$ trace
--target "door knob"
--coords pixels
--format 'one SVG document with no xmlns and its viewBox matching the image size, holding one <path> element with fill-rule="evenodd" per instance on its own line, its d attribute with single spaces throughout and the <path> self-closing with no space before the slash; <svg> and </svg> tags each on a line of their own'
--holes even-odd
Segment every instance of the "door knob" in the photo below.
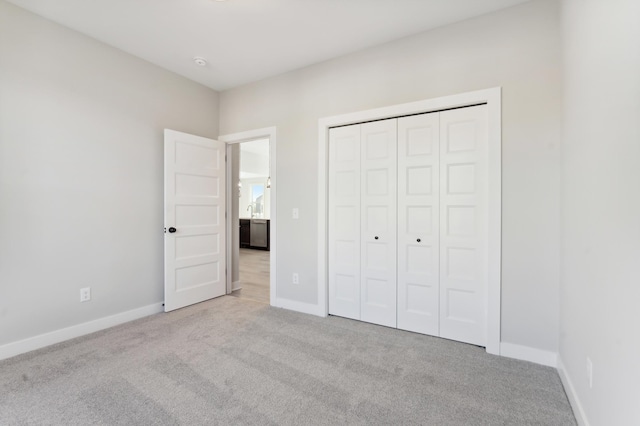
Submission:
<svg viewBox="0 0 640 426">
<path fill-rule="evenodd" d="M 420 237 L 419 239 L 418 237 L 417 242 L 420 243 L 421 241 Z"/>
<path fill-rule="evenodd" d="M 177 231 L 175 227 L 171 227 L 168 229 L 169 233 L 175 233 Z"/>
<path fill-rule="evenodd" d="M 380 238 L 377 236 L 374 237 L 376 241 L 377 240 Z"/>
</svg>

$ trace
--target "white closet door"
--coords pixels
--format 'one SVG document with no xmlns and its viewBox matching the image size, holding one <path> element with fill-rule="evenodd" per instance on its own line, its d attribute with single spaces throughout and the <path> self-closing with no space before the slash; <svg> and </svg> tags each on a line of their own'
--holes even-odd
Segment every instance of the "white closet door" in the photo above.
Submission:
<svg viewBox="0 0 640 426">
<path fill-rule="evenodd" d="M 329 314 L 360 320 L 360 249 L 361 245 L 360 224 L 360 124 L 330 129 L 329 140 L 329 169 L 328 180 L 329 188 L 328 223 L 329 237 L 328 246 Z"/>
<path fill-rule="evenodd" d="M 391 327 L 396 327 L 396 242 L 397 153 L 396 145 L 397 137 L 397 119 L 361 124 L 361 219 L 362 224 L 361 299 L 361 320 Z"/>
<path fill-rule="evenodd" d="M 440 282 L 440 336 L 446 338 L 482 346 L 486 346 L 486 332 L 487 264 L 488 260 L 487 241 L 488 234 L 487 223 L 488 194 L 487 157 L 487 118 L 486 105 L 440 112 Z"/>
<path fill-rule="evenodd" d="M 439 332 L 439 178 L 439 112 L 408 117 L 398 119 L 398 298 L 397 327 L 401 329 L 438 336 Z"/>
</svg>

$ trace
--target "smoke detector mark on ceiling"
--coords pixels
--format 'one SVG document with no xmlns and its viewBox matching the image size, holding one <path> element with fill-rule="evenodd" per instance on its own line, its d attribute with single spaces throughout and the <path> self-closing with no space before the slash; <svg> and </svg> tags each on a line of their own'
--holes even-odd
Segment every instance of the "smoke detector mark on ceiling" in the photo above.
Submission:
<svg viewBox="0 0 640 426">
<path fill-rule="evenodd" d="M 207 65 L 207 61 L 205 58 L 201 57 L 194 57 L 193 60 L 195 64 L 199 66 L 204 67 Z"/>
</svg>

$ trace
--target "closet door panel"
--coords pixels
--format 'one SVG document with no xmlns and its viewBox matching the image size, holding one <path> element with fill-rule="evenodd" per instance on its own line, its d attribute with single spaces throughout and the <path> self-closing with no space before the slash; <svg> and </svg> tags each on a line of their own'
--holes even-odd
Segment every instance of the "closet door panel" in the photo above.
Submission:
<svg viewBox="0 0 640 426">
<path fill-rule="evenodd" d="M 486 105 L 440 112 L 440 326 L 440 336 L 451 339 L 483 346 L 486 344 L 487 290 L 487 264 L 488 260 L 487 241 L 488 234 L 487 221 L 488 195 Z"/>
<path fill-rule="evenodd" d="M 361 124 L 361 222 L 362 228 L 361 243 L 361 320 L 391 327 L 396 327 L 396 221 L 397 167 L 396 162 L 397 120 L 393 119 L 369 123 Z"/>
<path fill-rule="evenodd" d="M 328 266 L 329 288 L 329 314 L 360 320 L 360 290 L 361 286 L 360 267 L 361 238 L 360 229 L 360 125 L 353 125 L 330 129 L 329 140 L 329 164 L 328 183 L 329 187 L 328 220 Z"/>
<path fill-rule="evenodd" d="M 397 273 L 398 285 L 397 291 L 398 297 L 397 328 L 437 336 L 439 332 L 439 150 L 439 113 L 430 113 L 398 119 L 398 269 Z"/>
</svg>

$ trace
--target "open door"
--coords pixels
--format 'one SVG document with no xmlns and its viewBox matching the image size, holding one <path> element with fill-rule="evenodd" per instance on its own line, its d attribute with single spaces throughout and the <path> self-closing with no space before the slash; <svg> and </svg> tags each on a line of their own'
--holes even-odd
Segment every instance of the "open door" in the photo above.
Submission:
<svg viewBox="0 0 640 426">
<path fill-rule="evenodd" d="M 165 167 L 164 171 L 165 237 L 165 312 L 173 310 L 226 294 L 225 223 L 225 143 L 210 139 L 165 129 L 164 139 Z"/>
</svg>

